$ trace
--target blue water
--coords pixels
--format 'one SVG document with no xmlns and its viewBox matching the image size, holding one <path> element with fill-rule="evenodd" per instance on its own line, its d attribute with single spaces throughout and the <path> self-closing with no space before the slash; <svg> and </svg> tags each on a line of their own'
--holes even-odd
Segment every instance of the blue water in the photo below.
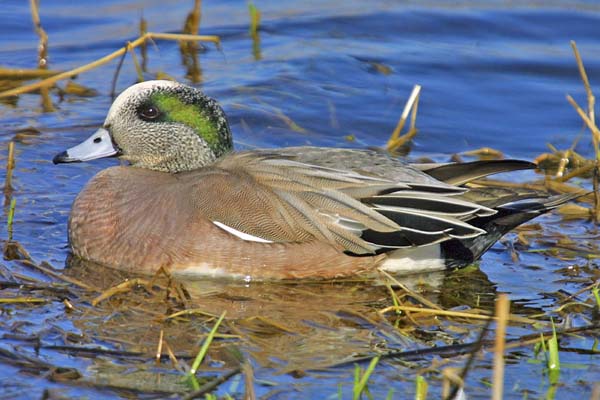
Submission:
<svg viewBox="0 0 600 400">
<path fill-rule="evenodd" d="M 256 1 L 261 12 L 260 57 L 254 53 L 248 31 L 247 3 L 236 1 L 203 2 L 201 33 L 219 35 L 223 41 L 220 52 L 209 43 L 200 55 L 201 88 L 220 101 L 228 115 L 238 147 L 276 147 L 300 145 L 359 147 L 384 145 L 393 129 L 414 84 L 423 85 L 417 120 L 418 133 L 409 156 L 448 161 L 452 154 L 489 146 L 511 157 L 531 160 L 547 150 L 546 143 L 567 149 L 582 130 L 581 120 L 564 98 L 569 93 L 583 106 L 586 94 L 568 41 L 576 40 L 593 87 L 600 78 L 600 4 L 596 1 L 528 1 L 399 2 L 383 1 L 352 1 Z M 38 94 L 20 95 L 16 106 L 0 104 L 0 149 L 21 129 L 33 127 L 39 134 L 17 141 L 14 183 L 17 202 L 15 237 L 37 262 L 44 261 L 62 269 L 67 255 L 66 223 L 72 199 L 91 176 L 117 161 L 103 160 L 88 164 L 52 166 L 53 155 L 85 139 L 101 124 L 111 102 L 109 94 L 116 61 L 79 76 L 75 82 L 99 91 L 98 97 L 52 96 L 57 111 L 43 112 Z M 62 1 L 42 2 L 40 16 L 49 38 L 49 69 L 67 70 L 108 54 L 137 36 L 139 19 L 143 14 L 152 32 L 179 32 L 193 1 L 126 1 L 98 0 L 92 4 Z M 510 293 L 511 299 L 548 313 L 558 305 L 548 294 L 563 289 L 572 294 L 598 275 L 598 263 L 579 257 L 565 261 L 524 252 L 515 263 L 499 244 L 479 263 L 494 291 Z M 254 361 L 256 379 L 274 383 L 257 385 L 257 393 L 262 396 L 272 390 L 284 390 L 274 398 L 335 398 L 341 383 L 345 398 L 350 395 L 353 366 L 299 378 L 276 373 L 282 364 L 298 362 L 281 356 L 281 364 L 260 362 L 254 348 L 244 349 Z M 6 0 L 0 9 L 0 59 L 4 68 L 35 68 L 37 40 L 26 1 Z M 28 321 L 25 333 L 40 333 L 45 342 L 60 343 L 62 339 L 51 326 L 57 325 L 66 330 L 76 330 L 77 321 L 64 314 L 60 302 L 38 307 L 22 308 L 0 322 L 0 331 L 8 333 L 14 320 Z M 115 397 L 119 392 L 73 387 L 30 377 L 11 365 L 0 372 L 0 385 L 8 395 L 13 384 L 28 391 L 23 397 L 40 397 L 44 388 L 52 388 L 67 396 Z M 525 389 L 535 398 L 543 397 L 548 385 L 541 366 L 532 367 L 526 360 L 533 357 L 529 346 L 527 355 L 517 359 L 506 368 L 506 398 L 522 398 Z M 580 366 L 562 374 L 558 395 L 588 398 L 593 380 L 598 380 L 598 357 L 566 353 L 564 361 Z M 375 399 L 384 398 L 391 387 L 399 398 L 414 397 L 414 371 L 391 361 L 381 367 L 371 386 Z M 156 47 L 150 45 L 147 78 L 164 71 L 178 80 L 187 81 L 177 43 L 159 40 Z M 554 214 L 539 219 L 551 241 L 555 232 L 591 240 L 590 251 L 597 250 L 594 227 L 583 221 L 563 222 Z M 490 376 L 491 355 L 476 365 L 467 386 L 470 398 L 489 398 L 489 390 L 481 380 Z M 292 342 L 296 358 L 312 358 L 309 348 L 325 338 L 325 330 L 315 329 Z M 120 92 L 137 79 L 131 59 L 127 57 L 116 85 Z M 46 352 L 44 358 L 85 370 L 91 361 L 74 360 L 59 352 Z M 563 282 L 566 267 L 581 267 L 582 283 Z M 590 349 L 591 338 L 565 338 L 565 346 Z M 590 134 L 585 133 L 575 150 L 591 157 Z M 349 338 L 341 334 L 328 338 L 332 349 Z M 346 327 L 348 337 L 368 335 L 368 330 Z M 511 176 L 513 180 L 535 179 L 533 172 Z M 438 396 L 441 385 L 433 375 L 430 389 Z M 24 271 L 16 262 L 2 262 L 9 269 Z M 514 335 L 536 332 L 533 328 L 516 330 Z M 379 72 L 373 65 L 384 65 L 388 73 Z M 10 341 L 0 340 L 0 346 L 17 346 Z M 301 132 L 290 128 L 289 120 L 302 128 Z M 358 348 L 367 353 L 364 339 Z M 263 349 L 273 358 L 274 349 Z"/>
</svg>

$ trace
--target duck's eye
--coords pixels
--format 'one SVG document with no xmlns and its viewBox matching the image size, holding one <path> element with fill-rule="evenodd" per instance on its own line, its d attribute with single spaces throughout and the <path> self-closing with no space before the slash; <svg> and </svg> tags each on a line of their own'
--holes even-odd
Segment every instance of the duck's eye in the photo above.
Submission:
<svg viewBox="0 0 600 400">
<path fill-rule="evenodd" d="M 159 109 L 154 105 L 142 105 L 138 110 L 138 114 L 140 118 L 146 121 L 153 121 L 159 118 L 161 113 Z"/>
</svg>

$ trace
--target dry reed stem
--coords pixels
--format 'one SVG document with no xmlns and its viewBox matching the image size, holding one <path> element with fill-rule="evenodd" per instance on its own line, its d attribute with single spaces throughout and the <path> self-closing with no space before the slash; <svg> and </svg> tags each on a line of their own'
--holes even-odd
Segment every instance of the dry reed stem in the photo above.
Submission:
<svg viewBox="0 0 600 400">
<path fill-rule="evenodd" d="M 460 389 L 464 387 L 464 381 L 457 372 L 457 368 L 453 367 L 447 367 L 442 370 L 443 383 L 442 390 L 442 398 L 448 400 L 455 400 L 456 396 L 452 399 L 450 399 L 452 384 Z"/>
<path fill-rule="evenodd" d="M 138 285 L 142 285 L 147 286 L 149 283 L 149 281 L 143 279 L 137 278 L 133 278 L 135 279 L 128 280 L 121 283 L 108 289 L 92 300 L 91 305 L 95 306 L 99 303 L 117 294 L 118 294 L 130 291 L 132 288 Z"/>
<path fill-rule="evenodd" d="M 398 281 L 397 279 L 387 272 L 381 269 L 377 270 L 394 284 L 399 287 L 414 299 L 418 301 L 422 304 L 433 309 L 441 310 L 441 307 L 415 292 L 411 290 L 405 285 Z"/>
<path fill-rule="evenodd" d="M 244 400 L 255 400 L 256 398 L 254 387 L 254 372 L 252 366 L 250 362 L 246 360 L 242 365 L 241 370 L 244 376 L 245 391 L 244 394 Z"/>
<path fill-rule="evenodd" d="M 159 337 L 155 359 L 156 364 L 160 364 L 160 363 L 162 352 L 163 345 L 164 331 L 165 330 L 161 329 L 159 335 Z"/>
<path fill-rule="evenodd" d="M 173 367 L 182 373 L 185 373 L 184 369 L 181 367 L 175 355 L 170 346 L 166 340 L 162 340 L 164 341 L 164 347 L 166 348 L 167 352 L 168 355 Z"/>
<path fill-rule="evenodd" d="M 489 147 L 481 147 L 481 148 L 463 152 L 462 155 L 470 156 L 483 157 L 487 157 L 500 158 L 498 159 L 504 158 L 504 154 L 500 151 Z"/>
<path fill-rule="evenodd" d="M 0 80 L 24 80 L 49 77 L 60 73 L 60 71 L 49 70 L 45 69 L 26 69 L 0 68 Z"/>
<path fill-rule="evenodd" d="M 255 320 L 263 323 L 264 324 L 269 325 L 283 332 L 285 332 L 291 334 L 296 334 L 297 332 L 298 331 L 291 328 L 286 327 L 286 326 L 275 321 L 270 318 L 264 316 L 258 315 L 256 316 L 252 316 L 244 319 L 241 321 L 250 322 L 251 322 Z"/>
<path fill-rule="evenodd" d="M 581 206 L 574 204 L 564 204 L 557 208 L 557 212 L 565 219 L 593 219 L 594 215 L 593 214 L 593 209 L 586 207 Z"/>
<path fill-rule="evenodd" d="M 194 7 L 192 11 L 188 16 L 189 20 L 186 22 L 186 26 L 189 30 L 186 31 L 186 33 L 197 35 L 199 31 L 199 29 L 201 18 L 201 0 L 194 0 Z M 188 24 L 189 21 L 189 26 Z"/>
<path fill-rule="evenodd" d="M 417 105 L 421 89 L 421 85 L 415 85 L 408 99 L 398 122 L 387 143 L 386 148 L 391 151 L 400 147 L 414 137 L 416 133 L 414 126 L 416 122 L 416 111 L 413 112 L 413 116 L 411 118 L 411 128 L 408 133 L 403 136 L 399 136 L 405 124 L 411 110 Z"/>
<path fill-rule="evenodd" d="M 44 112 L 51 112 L 55 111 L 55 108 L 50 97 L 50 91 L 48 86 L 44 86 L 40 88 L 40 93 L 42 100 L 42 108 Z"/>
<path fill-rule="evenodd" d="M 149 39 L 177 40 L 186 41 L 202 41 L 214 43 L 219 49 L 221 44 L 219 36 L 214 35 L 200 35 L 184 34 L 162 33 L 155 33 L 149 32 L 145 35 Z M 143 38 L 141 36 L 138 40 Z"/>
<path fill-rule="evenodd" d="M 29 297 L 17 297 L 13 298 L 0 298 L 0 304 L 7 304 L 26 303 L 47 303 L 48 301 L 49 300 L 39 298 Z"/>
<path fill-rule="evenodd" d="M 596 161 L 594 171 L 593 183 L 594 197 L 594 218 L 595 222 L 600 222 L 600 189 L 598 181 L 600 173 L 600 149 L 599 145 L 600 141 L 600 131 L 596 125 L 594 120 L 589 117 L 584 111 L 575 101 L 570 95 L 567 95 L 567 100 L 575 109 L 592 133 L 593 142 L 596 154 Z"/>
<path fill-rule="evenodd" d="M 416 119 L 418 108 L 420 97 L 421 96 L 417 96 L 413 105 L 411 115 L 411 123 L 410 121 L 409 131 L 416 131 Z"/>
<path fill-rule="evenodd" d="M 595 168 L 595 164 L 591 164 L 581 167 L 577 168 L 573 170 L 569 173 L 565 175 L 556 178 L 556 180 L 560 182 L 564 182 L 568 181 L 573 178 L 578 176 L 583 175 L 589 172 Z"/>
<path fill-rule="evenodd" d="M 21 86 L 17 88 L 0 92 L 0 98 L 8 97 L 30 92 L 41 88 L 45 86 L 49 86 L 61 80 L 66 79 L 98 67 L 107 63 L 124 54 L 128 51 L 129 46 L 125 46 L 120 49 L 89 63 L 31 84 Z M 149 32 L 130 43 L 131 47 L 135 47 L 139 46 L 147 40 L 158 39 L 171 40 L 204 41 L 213 43 L 220 48 L 220 37 L 212 35 L 195 35 L 179 34 L 157 33 Z"/>
<path fill-rule="evenodd" d="M 55 272 L 50 269 L 34 263 L 28 260 L 21 260 L 25 265 L 38 270 L 46 274 L 47 275 L 59 280 L 69 283 L 91 292 L 99 292 L 96 288 L 92 287 L 77 279 Z"/>
<path fill-rule="evenodd" d="M 600 153 L 599 149 L 597 145 L 600 141 L 600 131 L 596 125 L 594 120 L 592 120 L 580 106 L 576 102 L 569 94 L 566 97 L 568 101 L 575 109 L 592 133 L 592 137 L 596 148 L 595 150 L 597 158 L 600 159 Z"/>
<path fill-rule="evenodd" d="M 565 151 L 560 161 L 559 168 L 556 175 L 556 179 L 561 179 L 564 174 L 564 170 L 568 164 L 571 157 L 578 154 L 574 151 L 577 145 L 582 136 L 581 132 L 574 140 L 570 148 Z M 562 170 L 561 168 L 562 165 Z"/>
<path fill-rule="evenodd" d="M 584 201 L 588 194 L 592 194 L 588 190 L 578 187 L 573 186 L 563 183 L 559 181 L 551 180 L 546 180 L 543 186 L 540 187 L 541 190 L 545 188 L 562 194 L 578 194 L 583 197 L 578 197 L 579 201 Z M 537 189 L 536 185 L 526 185 L 523 187 L 528 188 Z"/>
<path fill-rule="evenodd" d="M 64 299 L 63 302 L 64 305 L 67 310 L 67 311 L 71 311 L 75 310 L 75 308 L 71 302 L 67 299 Z"/>
<path fill-rule="evenodd" d="M 588 104 L 588 112 L 585 118 L 582 116 L 588 127 L 592 132 L 592 138 L 596 160 L 593 178 L 594 200 L 594 219 L 597 224 L 600 220 L 600 150 L 600 132 L 596 126 L 595 117 L 595 97 L 592 91 L 586 71 L 580 54 L 576 45 L 575 41 L 571 41 L 570 43 L 574 53 L 580 74 L 582 80 L 586 91 Z M 580 108 L 576 104 L 572 98 L 568 101 L 576 108 L 581 117 Z"/>
<path fill-rule="evenodd" d="M 448 399 L 448 398 L 450 395 L 451 388 L 449 380 L 446 378 L 444 374 L 443 373 L 442 390 L 442 399 Z"/>
<path fill-rule="evenodd" d="M 214 318 L 218 318 L 218 315 L 206 312 L 203 309 L 197 308 L 194 309 L 187 309 L 180 311 L 174 313 L 166 316 L 163 319 L 164 321 L 182 316 L 184 316 L 198 314 Z"/>
<path fill-rule="evenodd" d="M 147 68 L 147 60 L 148 62 L 147 53 L 147 45 L 145 42 L 140 45 L 140 51 L 142 60 L 141 67 L 144 72 L 146 72 Z M 146 20 L 142 15 L 140 18 L 139 31 L 139 35 L 142 36 L 146 34 L 147 32 L 148 25 Z"/>
<path fill-rule="evenodd" d="M 561 178 L 563 177 L 565 169 L 569 163 L 569 158 L 572 152 L 570 149 L 569 149 L 564 152 L 562 157 L 560 158 L 559 163 L 556 174 L 556 178 L 560 179 Z"/>
<path fill-rule="evenodd" d="M 144 80 L 143 73 L 143 71 L 141 67 L 134 49 L 131 45 L 131 42 L 127 42 L 126 48 L 127 46 L 128 50 L 128 51 L 133 61 L 137 76 L 138 81 L 141 82 Z"/>
<path fill-rule="evenodd" d="M 574 299 L 578 296 L 588 291 L 590 291 L 594 288 L 600 286 L 600 282 L 597 281 L 581 289 L 567 297 L 561 300 L 560 299 L 560 303 L 564 303 Z"/>
<path fill-rule="evenodd" d="M 504 374 L 504 362 L 505 340 L 507 322 L 509 318 L 510 302 L 507 294 L 500 294 L 496 302 L 496 315 L 497 323 L 495 340 L 493 369 L 492 390 L 493 400 L 502 400 L 503 396 Z"/>
<path fill-rule="evenodd" d="M 38 68 L 42 69 L 46 69 L 48 64 L 48 36 L 43 28 L 42 29 L 39 13 L 39 0 L 30 0 L 30 5 L 33 23 L 35 30 L 39 37 L 38 52 Z M 44 112 L 51 112 L 55 110 L 51 100 L 49 91 L 50 85 L 45 85 L 40 87 L 40 93 L 42 100 L 42 108 Z"/>
<path fill-rule="evenodd" d="M 41 70 L 47 68 L 47 61 L 48 37 L 44 29 L 42 28 L 39 13 L 39 7 L 38 0 L 30 0 L 30 4 L 32 19 L 34 26 L 35 31 L 40 38 L 38 46 L 38 66 Z"/>
<path fill-rule="evenodd" d="M 484 320 L 497 319 L 497 317 L 492 315 L 480 314 L 466 312 L 452 311 L 436 309 L 432 309 L 410 306 L 405 306 L 401 305 L 399 306 L 388 306 L 378 311 L 379 314 L 384 314 L 391 311 L 417 312 L 442 316 L 461 318 L 475 319 Z M 509 315 L 508 319 L 512 322 L 518 323 L 531 324 L 535 323 L 542 324 L 545 322 L 515 315 Z"/>
<path fill-rule="evenodd" d="M 571 41 L 570 43 L 574 53 L 582 81 L 583 81 L 587 96 L 588 102 L 588 113 L 591 120 L 595 122 L 595 97 L 592 91 L 586 71 L 584 67 L 583 62 L 575 41 Z"/>
<path fill-rule="evenodd" d="M 600 382 L 596 382 L 594 385 L 590 399 L 591 400 L 600 400 Z"/>
</svg>

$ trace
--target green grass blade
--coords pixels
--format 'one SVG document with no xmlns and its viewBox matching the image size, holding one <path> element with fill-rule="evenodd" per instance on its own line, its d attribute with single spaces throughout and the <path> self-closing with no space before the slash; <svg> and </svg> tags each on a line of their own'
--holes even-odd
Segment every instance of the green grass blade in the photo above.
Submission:
<svg viewBox="0 0 600 400">
<path fill-rule="evenodd" d="M 390 388 L 386 397 L 385 400 L 393 400 L 394 389 L 392 388 Z"/>
<path fill-rule="evenodd" d="M 548 361 L 549 377 L 550 383 L 554 385 L 558 383 L 559 378 L 560 366 L 558 343 L 555 326 L 552 320 L 553 337 L 548 340 Z"/>
<path fill-rule="evenodd" d="M 209 347 L 213 340 L 219 326 L 223 320 L 226 314 L 226 311 L 223 312 L 215 324 L 205 340 L 196 357 L 192 365 L 192 367 L 187 376 L 193 376 L 196 372 L 203 360 L 207 352 Z"/>
<path fill-rule="evenodd" d="M 370 376 L 373 372 L 380 358 L 379 356 L 375 356 L 371 361 L 369 365 L 364 373 L 360 379 L 356 379 L 358 377 L 355 371 L 355 382 L 353 389 L 353 400 L 359 400 L 362 392 L 364 391 Z"/>
<path fill-rule="evenodd" d="M 600 291 L 598 287 L 596 287 L 592 289 L 592 292 L 596 301 L 596 304 L 599 309 L 600 307 Z"/>
<path fill-rule="evenodd" d="M 250 27 L 249 32 L 252 37 L 256 36 L 259 28 L 260 20 L 260 13 L 256 6 L 252 3 L 249 3 L 248 6 L 250 17 Z"/>
<path fill-rule="evenodd" d="M 10 203 L 9 210 L 7 218 L 8 241 L 12 241 L 13 233 L 13 224 L 14 216 L 16 205 L 16 199 L 12 198 Z"/>
<path fill-rule="evenodd" d="M 415 400 L 426 400 L 427 396 L 428 389 L 428 385 L 424 377 L 419 375 L 420 376 L 417 376 L 415 380 L 416 388 Z"/>
</svg>

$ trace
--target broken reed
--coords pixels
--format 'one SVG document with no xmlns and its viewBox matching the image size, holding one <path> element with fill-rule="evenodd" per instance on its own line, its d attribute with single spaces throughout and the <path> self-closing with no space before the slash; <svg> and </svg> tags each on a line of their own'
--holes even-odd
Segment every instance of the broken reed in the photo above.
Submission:
<svg viewBox="0 0 600 400">
<path fill-rule="evenodd" d="M 41 70 L 46 70 L 48 66 L 48 36 L 41 24 L 39 13 L 39 0 L 30 0 L 31 14 L 35 32 L 39 36 L 38 51 L 38 68 Z M 40 93 L 42 100 L 42 107 L 45 112 L 51 112 L 55 110 L 50 97 L 50 86 L 42 86 L 40 89 Z"/>
<path fill-rule="evenodd" d="M 600 135 L 600 129 L 597 127 L 595 119 L 595 98 L 580 54 L 575 41 L 571 41 L 570 43 L 574 53 L 580 76 L 585 88 L 587 99 L 587 112 L 580 107 L 570 95 L 566 96 L 568 101 L 575 109 L 584 122 L 587 127 L 592 133 L 592 141 L 594 148 L 595 159 L 594 172 L 592 178 L 594 194 L 594 199 L 593 218 L 596 223 L 600 222 Z"/>
<path fill-rule="evenodd" d="M 38 52 L 38 68 L 43 69 L 47 69 L 48 49 L 48 36 L 41 24 L 39 13 L 39 0 L 30 0 L 31 15 L 34 26 L 35 31 L 39 37 Z"/>
<path fill-rule="evenodd" d="M 192 10 L 188 15 L 183 29 L 183 33 L 187 34 L 196 35 L 198 34 L 200 25 L 201 17 L 201 0 L 194 0 L 194 6 Z"/>
<path fill-rule="evenodd" d="M 416 135 L 416 116 L 418 108 L 418 103 L 421 89 L 421 85 L 415 85 L 408 99 L 398 122 L 387 143 L 386 147 L 389 152 L 394 152 L 407 143 Z M 408 132 L 402 136 L 399 136 L 411 111 L 412 109 L 411 120 Z"/>
</svg>

